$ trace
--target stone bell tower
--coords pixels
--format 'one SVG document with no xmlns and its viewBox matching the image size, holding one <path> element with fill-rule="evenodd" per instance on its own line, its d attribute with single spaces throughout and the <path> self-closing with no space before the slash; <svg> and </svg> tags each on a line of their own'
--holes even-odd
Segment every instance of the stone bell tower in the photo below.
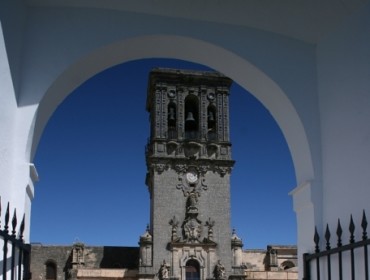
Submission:
<svg viewBox="0 0 370 280">
<path fill-rule="evenodd" d="M 232 81 L 218 72 L 191 71 L 168 69 L 154 69 L 150 73 L 146 108 L 150 115 L 151 130 L 146 150 L 147 176 L 146 181 L 150 194 L 151 211 L 150 224 L 146 232 L 140 239 L 141 252 L 140 269 L 141 279 L 156 274 L 160 280 L 170 278 L 183 280 L 196 279 L 226 279 L 232 275 L 232 269 L 235 265 L 235 257 L 230 226 L 230 175 L 234 162 L 231 157 L 231 145 L 229 137 L 229 91 Z"/>
</svg>

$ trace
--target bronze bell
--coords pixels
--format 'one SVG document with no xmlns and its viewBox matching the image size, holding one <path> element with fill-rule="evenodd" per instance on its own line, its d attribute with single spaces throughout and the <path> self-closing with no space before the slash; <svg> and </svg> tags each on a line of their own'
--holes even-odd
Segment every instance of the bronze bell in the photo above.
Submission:
<svg viewBox="0 0 370 280">
<path fill-rule="evenodd" d="M 195 122 L 195 120 L 193 116 L 193 113 L 192 112 L 188 112 L 186 120 L 186 122 Z"/>
<path fill-rule="evenodd" d="M 169 115 L 168 119 L 171 121 L 175 121 L 176 120 L 175 117 L 175 112 L 174 108 L 169 108 L 169 114 L 167 115 Z"/>
<path fill-rule="evenodd" d="M 208 116 L 208 121 L 210 122 L 214 122 L 215 121 L 213 112 L 211 111 L 209 111 Z"/>
</svg>

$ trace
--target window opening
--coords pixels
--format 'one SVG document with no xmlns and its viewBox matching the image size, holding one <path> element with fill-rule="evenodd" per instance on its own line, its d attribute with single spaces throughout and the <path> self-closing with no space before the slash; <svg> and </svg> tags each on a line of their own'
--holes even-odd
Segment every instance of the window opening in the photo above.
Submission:
<svg viewBox="0 0 370 280">
<path fill-rule="evenodd" d="M 46 279 L 49 280 L 56 280 L 57 273 L 56 264 L 54 262 L 50 261 L 49 260 L 46 264 Z"/>
<path fill-rule="evenodd" d="M 168 116 L 167 120 L 168 130 L 168 138 L 171 139 L 176 139 L 177 137 L 177 132 L 176 123 L 177 125 L 176 118 L 176 105 L 173 103 L 169 103 L 168 108 Z"/>
<path fill-rule="evenodd" d="M 207 109 L 207 140 L 217 140 L 216 125 L 216 110 L 214 106 L 209 106 Z"/>
<path fill-rule="evenodd" d="M 295 267 L 294 263 L 290 261 L 284 261 L 281 265 L 281 266 L 283 269 L 284 270 L 288 270 L 294 267 Z"/>
</svg>

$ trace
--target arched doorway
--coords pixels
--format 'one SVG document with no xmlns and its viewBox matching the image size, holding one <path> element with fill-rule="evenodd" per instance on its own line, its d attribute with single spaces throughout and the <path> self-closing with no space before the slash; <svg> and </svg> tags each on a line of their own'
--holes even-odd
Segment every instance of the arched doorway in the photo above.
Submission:
<svg viewBox="0 0 370 280">
<path fill-rule="evenodd" d="M 200 266 L 198 262 L 196 260 L 192 259 L 186 262 L 185 272 L 186 278 L 186 280 L 200 280 Z"/>
</svg>

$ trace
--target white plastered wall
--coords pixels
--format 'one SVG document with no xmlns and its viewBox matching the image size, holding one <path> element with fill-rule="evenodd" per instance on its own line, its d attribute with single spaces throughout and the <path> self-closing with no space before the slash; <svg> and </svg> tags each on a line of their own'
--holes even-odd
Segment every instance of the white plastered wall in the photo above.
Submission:
<svg viewBox="0 0 370 280">
<path fill-rule="evenodd" d="M 370 4 L 353 15 L 318 44 L 317 52 L 318 60 L 318 87 L 319 91 L 322 138 L 323 180 L 323 224 L 328 223 L 334 232 L 337 225 L 337 219 L 340 218 L 344 229 L 344 240 L 348 243 L 348 226 L 351 213 L 358 228 L 357 233 L 360 234 L 360 224 L 363 210 L 370 214 L 370 98 Z"/>
<path fill-rule="evenodd" d="M 363 209 L 369 217 L 370 210 L 370 121 L 370 4 L 367 4 L 364 8 L 353 14 L 330 34 L 320 41 L 317 48 L 318 72 L 318 88 L 320 104 L 322 147 L 323 179 L 323 198 L 322 226 L 320 232 L 322 249 L 324 246 L 324 229 L 328 223 L 332 235 L 331 240 L 332 247 L 336 245 L 337 240 L 336 231 L 339 218 L 343 231 L 342 241 L 343 245 L 349 243 L 349 229 L 350 217 L 352 213 L 355 226 L 355 240 L 359 242 L 362 238 L 361 220 Z M 357 250 L 356 261 L 356 278 L 365 279 L 363 263 L 363 255 L 361 250 Z M 348 254 L 343 266 L 344 279 L 350 277 Z M 338 269 L 332 268 L 332 278 L 338 278 Z"/>
</svg>

